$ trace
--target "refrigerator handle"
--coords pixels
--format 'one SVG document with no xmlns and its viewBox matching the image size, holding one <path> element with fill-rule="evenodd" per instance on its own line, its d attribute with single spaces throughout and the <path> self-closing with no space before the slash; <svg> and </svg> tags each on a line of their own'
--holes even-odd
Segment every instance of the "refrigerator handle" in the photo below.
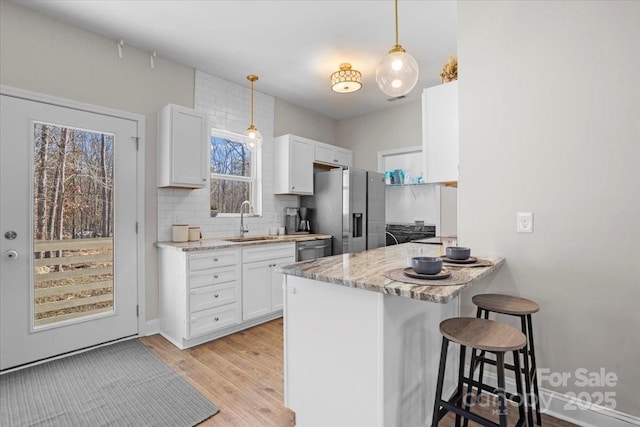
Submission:
<svg viewBox="0 0 640 427">
<path fill-rule="evenodd" d="M 363 214 L 361 213 L 353 213 L 352 222 L 352 237 L 362 237 L 363 235 Z"/>
</svg>

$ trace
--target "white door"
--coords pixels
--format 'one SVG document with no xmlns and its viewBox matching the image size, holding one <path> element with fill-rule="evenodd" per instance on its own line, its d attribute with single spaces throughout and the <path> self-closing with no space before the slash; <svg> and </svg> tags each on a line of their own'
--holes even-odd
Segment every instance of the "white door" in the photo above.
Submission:
<svg viewBox="0 0 640 427">
<path fill-rule="evenodd" d="M 137 255 L 136 217 L 137 121 L 2 95 L 0 102 L 0 370 L 6 369 L 128 336 L 137 334 Z"/>
</svg>

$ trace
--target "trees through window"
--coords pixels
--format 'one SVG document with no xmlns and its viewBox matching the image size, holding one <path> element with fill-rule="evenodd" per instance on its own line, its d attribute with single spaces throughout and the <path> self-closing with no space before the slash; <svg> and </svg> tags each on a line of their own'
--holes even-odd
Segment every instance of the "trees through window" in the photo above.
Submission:
<svg viewBox="0 0 640 427">
<path fill-rule="evenodd" d="M 259 211 L 258 200 L 258 176 L 259 147 L 249 141 L 244 136 L 220 131 L 213 129 L 211 136 L 211 146 L 210 155 L 211 177 L 210 197 L 211 205 L 221 213 L 239 213 L 240 207 L 244 200 L 250 200 L 255 212 Z"/>
</svg>

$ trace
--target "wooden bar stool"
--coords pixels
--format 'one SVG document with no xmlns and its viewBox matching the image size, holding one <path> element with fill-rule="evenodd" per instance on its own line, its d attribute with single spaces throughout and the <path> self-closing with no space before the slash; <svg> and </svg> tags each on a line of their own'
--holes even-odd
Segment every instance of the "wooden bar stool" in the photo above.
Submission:
<svg viewBox="0 0 640 427">
<path fill-rule="evenodd" d="M 522 332 L 506 324 L 486 319 L 460 317 L 445 320 L 440 323 L 440 331 L 443 336 L 436 392 L 432 423 L 432 427 L 436 427 L 443 416 L 450 411 L 456 413 L 456 427 L 460 426 L 461 417 L 465 417 L 465 424 L 469 419 L 484 426 L 507 427 L 506 398 L 518 403 L 519 417 L 516 427 L 522 426 L 525 422 L 524 401 L 518 353 L 526 344 L 526 337 Z M 464 376 L 466 346 L 472 349 L 496 354 L 498 385 L 497 390 L 484 384 L 473 380 L 471 368 L 468 377 Z M 470 411 L 471 390 L 474 386 L 478 388 L 498 395 L 499 405 L 499 424 Z M 460 351 L 457 390 L 448 400 L 444 400 L 442 396 L 448 347 L 450 340 L 461 345 Z M 504 356 L 506 352 L 513 352 L 516 368 L 515 372 L 516 388 L 516 395 L 508 394 L 505 388 L 504 365 Z M 467 393 L 464 394 L 463 384 L 467 384 Z"/>
<path fill-rule="evenodd" d="M 525 387 L 528 417 L 528 425 L 533 427 L 533 407 L 535 407 L 537 425 L 541 425 L 540 403 L 537 378 L 535 352 L 531 314 L 538 312 L 540 308 L 536 302 L 524 298 L 501 294 L 480 294 L 472 297 L 472 301 L 477 307 L 477 318 L 488 319 L 489 312 L 505 314 L 519 317 L 521 322 L 521 330 L 527 338 L 527 345 L 520 351 L 523 355 L 523 362 L 522 371 L 525 377 Z M 484 352 L 473 351 L 471 360 L 472 378 L 478 365 L 479 367 L 479 380 L 481 383 L 484 372 L 484 363 L 495 365 L 496 361 L 486 358 Z M 519 369 L 513 365 L 506 364 L 505 368 L 512 370 Z"/>
</svg>

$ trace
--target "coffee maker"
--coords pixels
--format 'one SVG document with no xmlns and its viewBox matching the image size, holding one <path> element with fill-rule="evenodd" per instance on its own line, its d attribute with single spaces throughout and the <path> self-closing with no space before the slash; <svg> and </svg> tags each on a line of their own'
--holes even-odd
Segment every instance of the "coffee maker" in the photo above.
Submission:
<svg viewBox="0 0 640 427">
<path fill-rule="evenodd" d="M 308 218 L 309 218 L 310 208 L 304 207 L 300 207 L 299 210 L 300 221 L 298 231 L 300 232 L 304 232 L 309 233 L 310 231 L 310 222 Z"/>
<path fill-rule="evenodd" d="M 310 208 L 302 207 L 303 208 L 293 207 L 289 207 L 285 209 L 286 216 L 285 217 L 285 230 L 286 234 L 306 234 L 310 233 L 310 222 L 309 220 Z"/>
</svg>

